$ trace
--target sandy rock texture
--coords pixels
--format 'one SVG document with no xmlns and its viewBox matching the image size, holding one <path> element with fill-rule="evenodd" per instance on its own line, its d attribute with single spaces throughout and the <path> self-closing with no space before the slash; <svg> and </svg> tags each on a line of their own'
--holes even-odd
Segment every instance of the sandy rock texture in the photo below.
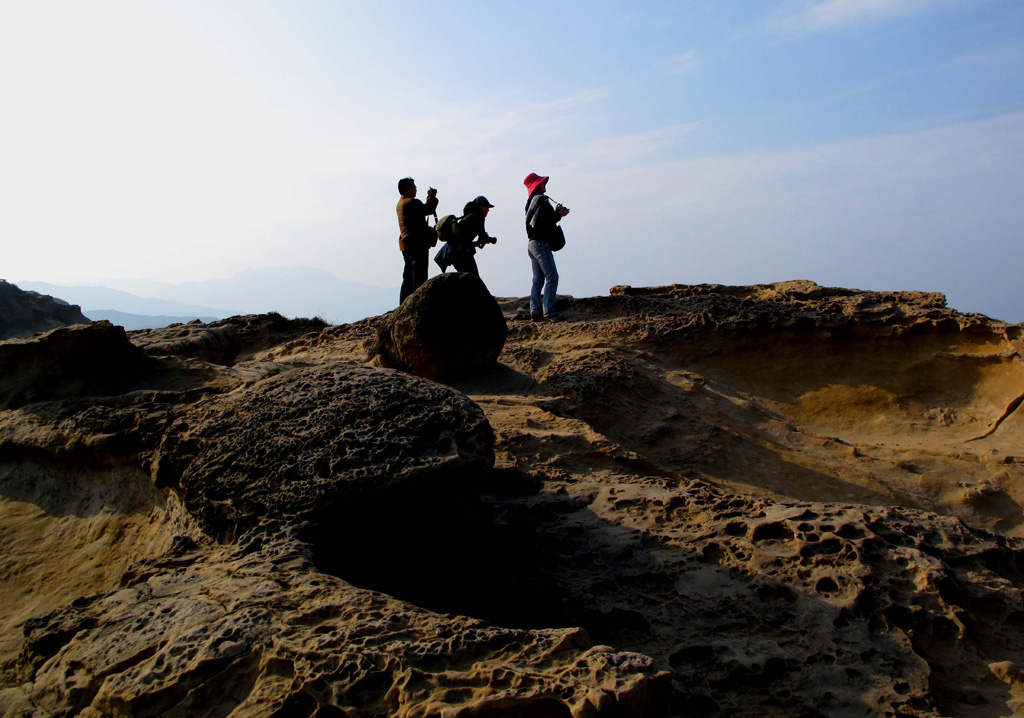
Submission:
<svg viewBox="0 0 1024 718">
<path fill-rule="evenodd" d="M 560 298 L 564 323 L 521 322 L 526 299 L 497 300 L 509 331 L 496 367 L 480 375 L 448 376 L 444 385 L 379 365 L 380 338 L 393 314 L 343 326 L 275 334 L 273 316 L 228 319 L 220 339 L 249 348 L 204 359 L 177 329 L 128 335 L 149 361 L 123 372 L 124 391 L 81 379 L 74 390 L 0 410 L 0 713 L 5 715 L 356 716 L 1024 716 L 1024 514 L 1021 509 L 1024 447 L 1022 328 L 950 310 L 938 293 L 866 292 L 787 282 L 760 286 L 615 287 L 608 297 Z"/>
</svg>

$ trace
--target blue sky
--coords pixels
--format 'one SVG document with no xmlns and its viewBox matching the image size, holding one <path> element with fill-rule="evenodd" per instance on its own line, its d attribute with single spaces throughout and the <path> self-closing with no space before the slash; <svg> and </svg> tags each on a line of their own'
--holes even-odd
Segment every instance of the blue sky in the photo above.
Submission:
<svg viewBox="0 0 1024 718">
<path fill-rule="evenodd" d="M 487 225 L 500 242 L 477 255 L 482 277 L 496 295 L 525 296 L 531 283 L 522 222 L 526 173 L 550 174 L 550 194 L 573 209 L 564 224 L 569 244 L 558 256 L 563 294 L 602 295 L 614 284 L 757 283 L 801 278 L 832 286 L 944 292 L 954 308 L 1024 322 L 1024 297 L 1018 288 L 1024 206 L 1024 4 L 1018 0 L 815 0 L 513 3 L 158 0 L 37 1 L 0 7 L 0 173 L 3 278 L 85 284 L 120 277 L 180 282 L 222 278 L 255 266 L 316 266 L 349 280 L 397 287 L 401 273 L 394 208 L 399 177 L 438 187 L 442 213 L 456 212 L 478 193 L 495 203 Z"/>
</svg>

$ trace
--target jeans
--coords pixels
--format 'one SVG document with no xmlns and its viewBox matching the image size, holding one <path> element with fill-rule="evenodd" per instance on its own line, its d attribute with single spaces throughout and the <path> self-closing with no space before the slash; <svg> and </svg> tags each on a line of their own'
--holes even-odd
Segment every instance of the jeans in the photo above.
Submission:
<svg viewBox="0 0 1024 718">
<path fill-rule="evenodd" d="M 532 317 L 544 316 L 550 318 L 556 317 L 555 304 L 557 295 L 558 275 L 552 251 L 547 243 L 537 240 L 530 240 L 528 244 L 528 251 L 531 261 L 533 273 L 533 280 L 530 298 L 530 308 Z"/>
</svg>

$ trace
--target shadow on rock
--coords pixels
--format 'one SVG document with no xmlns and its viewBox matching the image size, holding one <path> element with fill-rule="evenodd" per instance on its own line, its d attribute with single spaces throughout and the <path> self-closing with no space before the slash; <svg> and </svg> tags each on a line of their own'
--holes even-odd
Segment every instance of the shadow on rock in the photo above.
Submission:
<svg viewBox="0 0 1024 718">
<path fill-rule="evenodd" d="M 0 343 L 0 409 L 10 409 L 37 402 L 78 397 L 95 397 L 112 396 L 151 386 L 158 380 L 158 364 L 130 342 L 123 328 L 103 321 L 85 325 L 73 325 L 59 328 L 25 339 L 15 339 Z"/>
</svg>

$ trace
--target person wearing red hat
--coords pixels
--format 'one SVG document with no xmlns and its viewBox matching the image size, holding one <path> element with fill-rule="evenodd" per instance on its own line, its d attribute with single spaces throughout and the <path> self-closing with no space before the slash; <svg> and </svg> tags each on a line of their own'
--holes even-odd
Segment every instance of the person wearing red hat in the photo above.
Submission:
<svg viewBox="0 0 1024 718">
<path fill-rule="evenodd" d="M 531 260 L 533 280 L 530 298 L 531 320 L 536 321 L 557 321 L 559 316 L 555 308 L 557 295 L 558 275 L 552 250 L 548 241 L 558 222 L 569 213 L 568 209 L 560 205 L 553 207 L 550 200 L 545 194 L 549 177 L 531 173 L 523 180 L 529 195 L 526 207 L 526 229 L 529 240 L 527 249 Z"/>
<path fill-rule="evenodd" d="M 404 269 L 400 295 L 400 304 L 421 285 L 426 282 L 428 271 L 428 250 L 436 241 L 436 236 L 428 225 L 426 219 L 428 215 L 435 214 L 438 203 L 437 190 L 433 188 L 428 189 L 428 198 L 426 204 L 416 198 L 417 188 L 413 179 L 407 176 L 399 181 L 398 187 L 401 197 L 396 207 L 400 232 L 399 244 L 404 260 Z"/>
</svg>

